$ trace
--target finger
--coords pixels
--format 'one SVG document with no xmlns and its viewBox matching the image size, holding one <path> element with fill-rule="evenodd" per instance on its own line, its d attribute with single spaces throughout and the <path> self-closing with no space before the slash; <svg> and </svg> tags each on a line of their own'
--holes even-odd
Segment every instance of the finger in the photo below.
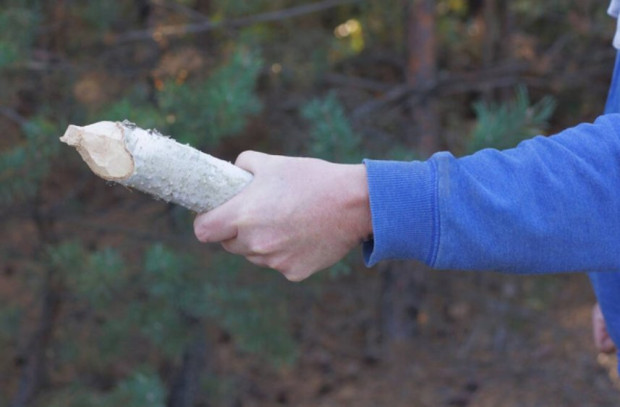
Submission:
<svg viewBox="0 0 620 407">
<path fill-rule="evenodd" d="M 221 242 L 222 247 L 227 251 L 231 253 L 246 256 L 257 256 L 258 254 L 251 250 L 242 240 L 237 237 L 230 239 Z"/>
<path fill-rule="evenodd" d="M 252 173 L 255 174 L 259 164 L 271 157 L 267 154 L 249 150 L 248 151 L 242 152 L 237 158 L 235 165 Z"/>
<path fill-rule="evenodd" d="M 197 239 L 203 243 L 214 242 L 219 242 L 229 240 L 235 238 L 237 234 L 237 227 L 234 221 L 234 213 L 232 209 L 229 209 L 229 205 L 223 205 L 223 206 L 216 208 L 209 212 L 197 216 L 194 221 L 194 232 Z"/>
<path fill-rule="evenodd" d="M 606 353 L 612 353 L 615 349 L 615 345 L 606 328 L 606 323 L 603 315 L 599 305 L 597 303 L 593 309 L 592 319 L 593 323 L 594 339 L 595 345 L 599 351 Z"/>
<path fill-rule="evenodd" d="M 602 339 L 604 320 L 600 309 L 598 304 L 595 305 L 592 310 L 592 320 L 593 338 L 597 349 L 600 349 L 602 343 Z"/>
</svg>

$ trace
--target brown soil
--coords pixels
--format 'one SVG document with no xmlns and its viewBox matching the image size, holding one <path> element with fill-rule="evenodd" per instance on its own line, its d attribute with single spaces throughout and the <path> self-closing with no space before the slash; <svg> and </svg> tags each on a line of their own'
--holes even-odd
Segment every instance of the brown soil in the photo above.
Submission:
<svg viewBox="0 0 620 407">
<path fill-rule="evenodd" d="M 382 406 L 401 407 L 452 406 L 460 407 L 576 406 L 617 406 L 620 396 L 614 356 L 597 355 L 591 337 L 590 314 L 594 300 L 584 275 L 538 277 L 432 272 L 427 280 L 430 291 L 425 309 L 419 316 L 420 334 L 409 343 L 383 347 L 376 331 L 376 310 L 379 277 L 371 271 L 362 272 L 332 283 L 315 300 L 295 305 L 302 339 L 299 359 L 294 366 L 275 371 L 255 361 L 239 359 L 230 345 L 220 347 L 218 364 L 221 375 L 234 374 L 244 378 L 240 387 L 245 395 L 236 401 L 238 406 L 273 406 L 320 407 L 343 406 L 371 407 Z M 442 292 L 451 292 L 450 299 L 441 297 Z"/>
</svg>

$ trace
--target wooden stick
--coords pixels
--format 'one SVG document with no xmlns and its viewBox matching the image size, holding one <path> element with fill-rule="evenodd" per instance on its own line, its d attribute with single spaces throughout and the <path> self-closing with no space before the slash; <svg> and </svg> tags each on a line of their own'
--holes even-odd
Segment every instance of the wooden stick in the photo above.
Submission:
<svg viewBox="0 0 620 407">
<path fill-rule="evenodd" d="M 198 213 L 209 211 L 231 198 L 243 189 L 253 179 L 251 174 L 229 163 L 201 152 L 187 145 L 183 145 L 168 137 L 163 136 L 155 130 L 144 130 L 127 121 L 121 122 L 104 121 L 83 127 L 70 125 L 60 141 L 75 147 L 85 162 L 95 174 L 106 180 L 115 182 L 150 194 L 159 199 L 178 204 Z"/>
</svg>

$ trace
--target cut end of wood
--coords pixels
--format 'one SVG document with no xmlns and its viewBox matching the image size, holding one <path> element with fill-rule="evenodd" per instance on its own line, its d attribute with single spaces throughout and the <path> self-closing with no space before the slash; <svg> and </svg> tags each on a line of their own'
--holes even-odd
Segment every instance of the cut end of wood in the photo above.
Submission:
<svg viewBox="0 0 620 407">
<path fill-rule="evenodd" d="M 200 213 L 208 211 L 228 200 L 246 186 L 253 179 L 251 174 L 227 162 L 218 159 L 160 134 L 154 130 L 145 130 L 129 122 L 115 122 L 105 121 L 82 127 L 71 125 L 60 140 L 76 149 L 93 172 L 100 177 L 149 194 L 159 199 L 181 205 L 195 212 Z"/>
<path fill-rule="evenodd" d="M 104 121 L 83 127 L 70 125 L 60 140 L 65 143 L 76 148 L 82 158 L 96 175 L 108 180 L 121 180 L 129 178 L 134 172 L 134 159 L 126 147 L 124 134 L 125 128 L 122 124 L 117 122 Z"/>
</svg>

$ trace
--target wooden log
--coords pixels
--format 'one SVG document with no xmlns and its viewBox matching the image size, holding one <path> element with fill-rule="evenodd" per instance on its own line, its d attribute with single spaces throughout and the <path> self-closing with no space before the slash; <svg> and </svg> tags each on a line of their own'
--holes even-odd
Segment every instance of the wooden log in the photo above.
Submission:
<svg viewBox="0 0 620 407">
<path fill-rule="evenodd" d="M 252 175 L 228 162 L 216 158 L 162 135 L 155 130 L 144 130 L 127 121 L 121 122 L 104 121 L 82 127 L 70 125 L 60 141 L 76 148 L 81 157 L 95 174 L 104 179 L 150 194 L 156 198 L 180 205 L 198 213 L 209 211 L 231 198 L 243 189 L 252 179 Z"/>
</svg>

